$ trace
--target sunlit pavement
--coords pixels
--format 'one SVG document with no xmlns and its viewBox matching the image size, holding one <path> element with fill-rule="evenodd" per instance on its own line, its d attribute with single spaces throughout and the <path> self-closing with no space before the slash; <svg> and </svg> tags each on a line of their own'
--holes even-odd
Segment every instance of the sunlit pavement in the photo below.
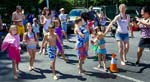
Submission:
<svg viewBox="0 0 150 82">
<path fill-rule="evenodd" d="M 98 60 L 97 62 L 97 57 L 91 49 L 91 45 L 90 47 L 89 54 L 89 59 L 86 60 L 84 64 L 84 67 L 87 72 L 85 73 L 87 74 L 82 76 L 78 74 L 77 65 L 78 61 L 76 55 L 75 56 L 76 52 L 74 49 L 75 41 L 75 36 L 73 35 L 69 35 L 70 37 L 70 42 L 66 41 L 64 41 L 65 54 L 69 60 L 70 61 L 69 63 L 65 63 L 61 58 L 57 58 L 56 63 L 57 76 L 59 77 L 59 81 L 58 79 L 57 82 L 136 82 L 149 82 L 150 74 L 150 50 L 148 49 L 147 49 L 143 52 L 143 56 L 141 60 L 141 64 L 139 67 L 134 64 L 136 62 L 136 58 L 137 48 L 140 37 L 140 33 L 138 32 L 135 33 L 135 38 L 131 39 L 130 37 L 130 48 L 129 52 L 127 56 L 129 62 L 128 65 L 124 66 L 122 66 L 120 65 L 119 56 L 117 52 L 117 45 L 116 40 L 108 35 L 105 39 L 106 39 L 106 47 L 108 52 L 107 59 L 107 67 L 109 67 L 111 58 L 111 53 L 116 53 L 117 55 L 117 63 L 119 71 L 119 73 L 107 73 L 102 70 L 95 69 L 96 65 L 97 67 Z M 36 57 L 35 64 L 33 65 L 37 68 L 35 70 L 31 71 L 28 70 L 28 55 L 27 53 L 23 51 L 21 55 L 21 62 L 19 66 L 21 71 L 19 73 L 19 79 L 17 80 L 13 80 L 12 68 L 12 65 L 10 60 L 8 59 L 6 54 L 1 52 L 0 53 L 0 82 L 46 82 L 53 82 L 56 81 L 52 79 L 52 73 L 50 69 L 50 63 L 49 59 L 47 55 L 39 55 L 37 52 Z"/>
</svg>

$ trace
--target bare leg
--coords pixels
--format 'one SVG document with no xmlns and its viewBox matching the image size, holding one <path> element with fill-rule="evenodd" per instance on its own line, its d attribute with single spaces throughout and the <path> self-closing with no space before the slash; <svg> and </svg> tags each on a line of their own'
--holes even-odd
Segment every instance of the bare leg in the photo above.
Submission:
<svg viewBox="0 0 150 82">
<path fill-rule="evenodd" d="M 98 68 L 102 67 L 101 66 L 101 63 L 102 55 L 98 54 Z"/>
<path fill-rule="evenodd" d="M 32 57 L 32 64 L 31 62 L 32 69 L 34 69 L 33 65 L 34 66 L 35 57 L 36 53 L 36 49 L 33 49 L 32 52 L 33 57 L 32 55 L 33 59 Z"/>
<path fill-rule="evenodd" d="M 138 48 L 137 57 L 137 64 L 139 64 L 141 56 L 142 56 L 142 52 L 144 51 L 144 48 Z"/>
<path fill-rule="evenodd" d="M 68 61 L 65 56 L 64 53 L 64 52 L 61 54 L 65 62 L 69 62 Z"/>
<path fill-rule="evenodd" d="M 55 61 L 51 61 L 51 66 L 50 66 L 52 70 L 53 74 L 53 79 L 56 80 L 58 79 L 56 75 L 55 67 L 55 63 L 56 59 L 53 60 Z"/>
<path fill-rule="evenodd" d="M 29 57 L 29 71 L 33 70 L 32 69 L 32 68 L 33 62 L 32 64 L 33 58 L 33 54 L 31 49 L 28 49 Z"/>
<path fill-rule="evenodd" d="M 104 70 L 107 70 L 106 65 L 106 55 L 103 55 L 102 58 L 103 60 L 103 64 Z"/>
<path fill-rule="evenodd" d="M 126 56 L 129 50 L 129 41 L 125 41 L 127 42 L 124 42 L 124 48 L 125 46 L 124 50 L 123 59 L 124 57 L 124 62 L 127 62 L 127 60 Z"/>
<path fill-rule="evenodd" d="M 14 77 L 14 79 L 18 79 L 16 68 L 16 63 L 13 59 L 12 61 L 12 66 Z"/>
<path fill-rule="evenodd" d="M 125 65 L 124 59 L 123 56 L 123 41 L 119 41 L 117 42 L 118 44 L 119 51 L 121 63 L 123 65 Z"/>
</svg>

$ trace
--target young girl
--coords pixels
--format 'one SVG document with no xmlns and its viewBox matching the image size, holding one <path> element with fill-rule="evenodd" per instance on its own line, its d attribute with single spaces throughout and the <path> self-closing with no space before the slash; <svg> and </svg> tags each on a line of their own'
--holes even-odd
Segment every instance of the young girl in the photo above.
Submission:
<svg viewBox="0 0 150 82">
<path fill-rule="evenodd" d="M 131 32 L 131 37 L 134 38 L 134 31 L 137 31 L 138 26 L 137 23 L 138 23 L 135 18 L 133 19 L 132 20 Z"/>
<path fill-rule="evenodd" d="M 39 29 L 39 25 L 37 19 L 38 18 L 34 18 L 33 20 L 33 24 L 32 25 L 33 31 L 37 36 L 37 38 L 40 38 L 38 37 L 40 32 Z M 37 46 L 39 47 L 39 42 Z M 38 39 L 37 39 L 37 40 L 38 40 Z"/>
<path fill-rule="evenodd" d="M 96 45 L 98 45 L 98 50 L 97 48 L 96 52 L 98 56 L 98 62 L 99 60 L 98 68 L 102 67 L 101 66 L 101 59 L 103 62 L 103 67 L 106 72 L 107 72 L 106 63 L 106 56 L 107 52 L 105 46 L 105 41 L 103 35 L 103 33 L 102 32 L 98 32 L 97 35 L 97 36 L 94 42 L 95 42 Z"/>
<path fill-rule="evenodd" d="M 23 42 L 26 46 L 27 44 L 27 50 L 29 54 L 29 69 L 30 71 L 34 69 L 33 65 L 34 63 L 36 51 L 37 39 L 37 35 L 32 31 L 32 27 L 30 23 L 27 23 L 26 27 L 27 25 L 27 31 L 28 32 L 24 33 L 23 40 Z"/>
<path fill-rule="evenodd" d="M 84 74 L 85 71 L 82 67 L 83 64 L 85 59 L 87 58 L 86 44 L 85 41 L 85 35 L 81 32 L 81 28 L 83 24 L 82 19 L 81 18 L 77 18 L 75 21 L 75 27 L 74 32 L 76 35 L 77 36 L 77 40 L 75 48 L 77 51 L 77 55 L 79 59 L 78 66 L 79 70 L 79 74 Z"/>
<path fill-rule="evenodd" d="M 18 34 L 17 35 L 17 30 L 16 25 L 11 25 L 9 31 L 9 33 L 8 33 L 3 41 L 1 48 L 2 51 L 7 50 L 8 52 L 8 56 L 12 61 L 12 66 L 14 75 L 14 79 L 18 79 L 17 72 L 18 70 L 19 72 L 19 67 L 18 67 L 20 60 L 20 49 L 21 51 L 20 42 L 20 38 Z"/>
<path fill-rule="evenodd" d="M 107 20 L 111 21 L 112 20 L 108 18 L 104 12 L 105 11 L 102 11 L 99 17 L 100 17 L 100 21 L 101 29 L 102 32 L 105 32 Z"/>
<path fill-rule="evenodd" d="M 49 31 L 44 37 L 42 43 L 42 48 L 47 47 L 47 51 L 49 58 L 51 62 L 50 68 L 52 69 L 53 75 L 53 79 L 56 80 L 58 79 L 56 75 L 55 68 L 56 54 L 57 49 L 56 46 L 56 41 L 58 40 L 62 47 L 63 45 L 60 40 L 57 34 L 55 32 L 54 34 L 54 29 L 55 27 L 52 23 L 50 26 L 49 24 L 48 31 Z M 44 45 L 47 44 L 47 46 Z"/>
<path fill-rule="evenodd" d="M 54 21 L 55 28 L 55 32 L 58 36 L 61 41 L 62 44 L 63 42 L 63 34 L 64 32 L 60 26 L 60 22 L 58 18 L 57 20 Z M 63 46 L 62 47 L 60 43 L 57 39 L 56 43 L 58 50 L 57 55 L 58 57 L 60 53 L 61 54 L 65 62 L 66 61 L 67 63 L 67 59 L 65 58 Z"/>
</svg>

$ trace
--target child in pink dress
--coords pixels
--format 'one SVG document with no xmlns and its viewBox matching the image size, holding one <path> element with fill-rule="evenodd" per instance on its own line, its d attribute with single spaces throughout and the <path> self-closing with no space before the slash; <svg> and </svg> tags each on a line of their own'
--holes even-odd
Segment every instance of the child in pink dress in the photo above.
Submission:
<svg viewBox="0 0 150 82">
<path fill-rule="evenodd" d="M 12 64 L 13 67 L 14 79 L 18 79 L 17 72 L 18 71 L 19 71 L 18 65 L 21 59 L 20 58 L 20 49 L 21 51 L 20 42 L 20 38 L 18 34 L 17 35 L 17 30 L 16 25 L 11 25 L 9 31 L 9 33 L 8 33 L 3 41 L 1 48 L 2 51 L 7 50 L 8 54 L 8 56 L 12 61 L 13 66 Z"/>
</svg>

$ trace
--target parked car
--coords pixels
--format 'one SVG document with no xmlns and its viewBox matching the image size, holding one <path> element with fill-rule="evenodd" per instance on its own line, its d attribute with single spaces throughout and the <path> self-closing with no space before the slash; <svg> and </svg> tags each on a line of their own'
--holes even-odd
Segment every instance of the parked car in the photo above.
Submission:
<svg viewBox="0 0 150 82">
<path fill-rule="evenodd" d="M 93 7 L 93 9 L 95 12 L 100 14 L 103 9 L 102 7 Z"/>
<path fill-rule="evenodd" d="M 78 17 L 79 17 L 81 13 L 86 12 L 88 12 L 88 9 L 84 8 L 76 8 L 78 9 L 73 9 L 69 12 L 68 17 L 69 18 L 67 22 L 68 27 L 68 31 L 72 33 L 72 32 L 74 29 L 74 22 L 77 16 Z"/>
</svg>

